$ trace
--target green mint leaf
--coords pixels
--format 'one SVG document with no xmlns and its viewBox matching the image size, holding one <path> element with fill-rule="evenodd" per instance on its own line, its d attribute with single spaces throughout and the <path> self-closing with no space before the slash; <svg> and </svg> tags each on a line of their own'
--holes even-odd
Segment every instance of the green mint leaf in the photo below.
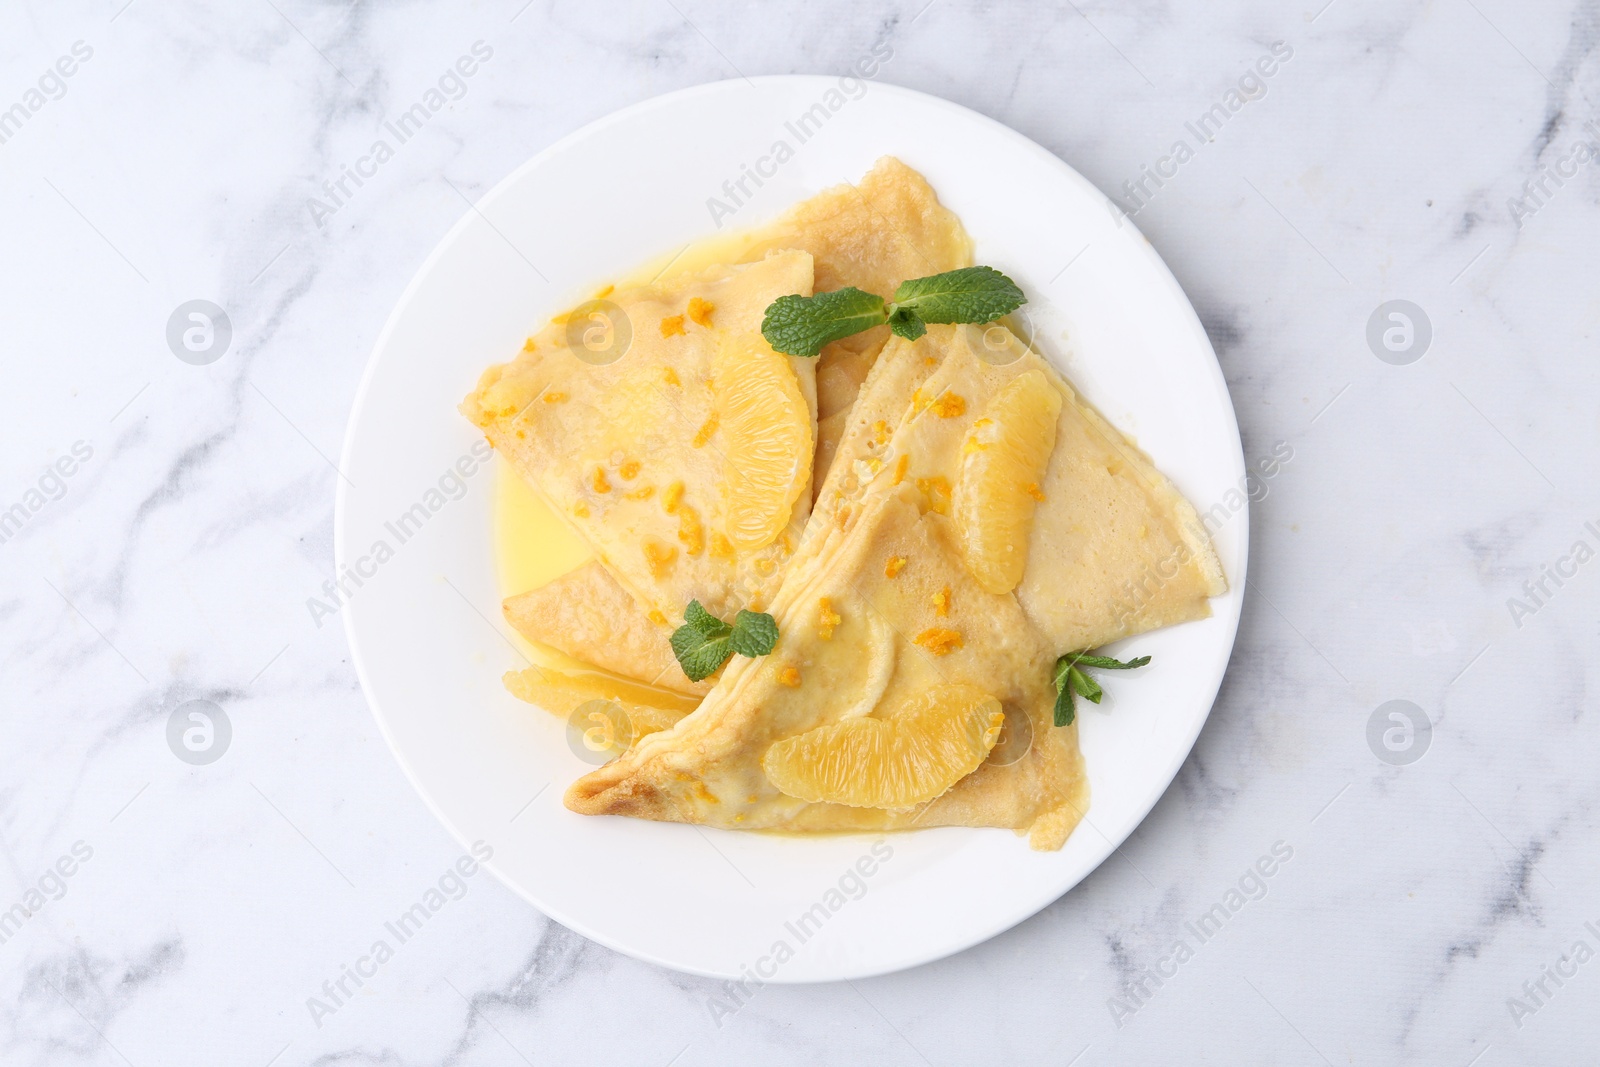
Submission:
<svg viewBox="0 0 1600 1067">
<path fill-rule="evenodd" d="M 827 344 L 884 323 L 886 314 L 882 297 L 851 287 L 834 291 L 819 293 L 811 297 L 792 295 L 781 297 L 768 306 L 762 324 L 762 334 L 775 351 L 802 357 L 816 357 Z"/>
<path fill-rule="evenodd" d="M 975 266 L 903 282 L 897 289 L 894 302 L 887 305 L 881 297 L 853 287 L 808 296 L 790 295 L 778 298 L 768 306 L 762 324 L 762 334 L 774 350 L 795 356 L 814 357 L 828 344 L 886 322 L 894 334 L 913 341 L 925 335 L 927 323 L 988 323 L 1014 311 L 1027 300 L 1020 288 L 1000 271 L 984 266 Z"/>
<path fill-rule="evenodd" d="M 674 640 L 674 650 L 684 674 L 692 681 L 700 681 L 717 672 L 733 654 L 726 637 L 707 639 L 694 635 L 696 643 L 683 648 Z"/>
<path fill-rule="evenodd" d="M 1151 656 L 1143 656 L 1124 662 L 1108 657 L 1077 654 L 1072 657 L 1074 666 L 1104 669 L 1135 669 L 1148 664 L 1151 660 Z"/>
<path fill-rule="evenodd" d="M 731 626 L 711 614 L 695 599 L 685 610 L 685 624 L 674 631 L 670 639 L 670 645 L 686 676 L 693 681 L 699 681 L 715 673 L 736 653 L 751 657 L 768 654 L 774 646 L 779 634 L 775 621 L 770 615 L 741 610 Z"/>
<path fill-rule="evenodd" d="M 699 681 L 716 672 L 732 654 L 732 649 L 728 647 L 728 635 L 709 636 L 699 631 L 691 624 L 686 624 L 674 631 L 670 641 L 670 645 L 686 676 L 693 681 Z"/>
<path fill-rule="evenodd" d="M 926 326 L 916 311 L 909 307 L 897 307 L 888 314 L 888 325 L 893 333 L 908 340 L 914 341 L 926 333 Z"/>
<path fill-rule="evenodd" d="M 1067 675 L 1078 653 L 1073 653 L 1059 657 L 1054 667 L 1053 678 L 1053 684 L 1059 693 L 1067 684 Z"/>
<path fill-rule="evenodd" d="M 771 652 L 778 638 L 778 629 L 774 618 L 769 614 L 741 610 L 736 617 L 729 640 L 730 647 L 734 652 L 747 657 L 765 656 Z"/>
<path fill-rule="evenodd" d="M 1098 684 L 1076 667 L 1070 667 L 1068 673 L 1068 680 L 1070 687 L 1079 694 L 1093 703 L 1099 704 L 1103 696 L 1103 690 Z"/>
<path fill-rule="evenodd" d="M 891 319 L 902 310 L 911 310 L 923 323 L 988 323 L 1014 311 L 1027 301 L 1021 289 L 1001 272 L 986 266 L 975 266 L 902 282 L 889 309 Z"/>
<path fill-rule="evenodd" d="M 1060 656 L 1054 666 L 1052 679 L 1058 695 L 1055 705 L 1055 726 L 1069 725 L 1075 717 L 1074 693 L 1096 704 L 1102 703 L 1103 688 L 1089 676 L 1083 668 L 1127 670 L 1144 666 L 1151 661 L 1151 656 L 1142 656 L 1123 662 L 1110 657 L 1091 655 L 1087 649 Z"/>
<path fill-rule="evenodd" d="M 730 629 L 729 625 L 707 612 L 698 600 L 691 600 L 685 611 L 685 623 L 706 637 L 726 636 Z"/>
<path fill-rule="evenodd" d="M 1070 686 L 1063 684 L 1058 684 L 1058 695 L 1054 707 L 1054 726 L 1063 727 L 1071 724 L 1075 716 L 1075 712 L 1073 692 Z"/>
</svg>

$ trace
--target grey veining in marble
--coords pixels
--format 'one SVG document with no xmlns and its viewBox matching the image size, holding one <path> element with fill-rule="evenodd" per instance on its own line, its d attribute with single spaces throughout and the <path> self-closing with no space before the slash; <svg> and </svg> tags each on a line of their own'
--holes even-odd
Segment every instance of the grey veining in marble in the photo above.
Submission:
<svg viewBox="0 0 1600 1067">
<path fill-rule="evenodd" d="M 1022 4 L 872 0 L 763 7 L 706 0 L 402 2 L 286 0 L 14 0 L 0 8 L 0 531 L 0 1061 L 9 1065 L 671 1063 L 1496 1064 L 1590 1062 L 1600 1041 L 1599 744 L 1593 727 L 1600 536 L 1596 241 L 1600 236 L 1600 4 L 1592 0 L 1327 0 Z M 1231 385 L 1249 461 L 1279 460 L 1253 487 L 1251 581 L 1238 646 L 1213 716 L 1172 789 L 1126 846 L 1078 889 L 1009 933 L 943 962 L 867 982 L 760 990 L 726 1019 L 710 1010 L 721 984 L 638 964 L 564 930 L 482 875 L 359 987 L 343 976 L 381 929 L 455 862 L 459 850 L 403 779 L 365 708 L 339 627 L 310 626 L 303 603 L 331 574 L 334 461 L 366 353 L 419 262 L 475 198 L 540 148 L 596 117 L 667 90 L 742 75 L 838 71 L 880 41 L 894 50 L 881 78 L 951 98 L 1009 124 L 1059 154 L 1130 211 L 1199 307 Z M 455 99 L 326 213 L 311 207 L 478 40 L 493 50 Z M 224 358 L 196 365 L 173 358 L 167 320 L 196 298 L 225 308 L 234 334 Z M 196 699 L 223 709 L 232 732 L 225 758 L 206 765 L 177 759 L 167 739 L 173 710 Z M 1431 338 L 1417 359 L 1418 318 L 1369 320 L 1396 299 L 1420 308 Z M 1431 733 L 1384 713 L 1406 700 Z"/>
</svg>

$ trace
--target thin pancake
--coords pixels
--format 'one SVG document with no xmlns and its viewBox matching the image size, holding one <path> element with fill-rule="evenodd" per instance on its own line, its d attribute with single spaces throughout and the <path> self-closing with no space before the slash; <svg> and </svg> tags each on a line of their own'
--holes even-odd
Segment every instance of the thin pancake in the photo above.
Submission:
<svg viewBox="0 0 1600 1067">
<path fill-rule="evenodd" d="M 1053 727 L 1051 665 L 1063 653 L 1208 612 L 1206 597 L 1221 588 L 1220 570 L 1183 497 L 1125 439 L 1084 405 L 1050 366 L 1008 333 L 959 327 L 933 327 L 919 342 L 894 341 L 885 351 L 853 412 L 809 531 L 771 607 L 782 634 L 771 656 L 735 660 L 696 712 L 572 786 L 566 804 L 582 814 L 618 814 L 731 827 L 806 830 L 884 829 L 936 825 L 989 825 L 1028 830 L 1034 847 L 1052 849 L 1064 843 L 1088 802 L 1074 727 Z M 780 793 L 761 770 L 761 757 L 773 743 L 856 713 L 888 718 L 931 685 L 973 684 L 1001 700 L 1014 731 L 1029 731 L 1032 745 L 1018 758 L 1013 743 L 947 792 L 915 810 L 894 811 L 805 802 Z M 1009 593 L 985 592 L 962 561 L 962 532 L 950 516 L 950 497 L 970 436 L 1004 389 L 1023 376 L 1061 394 L 1053 451 L 1047 465 L 1021 585 Z M 1189 546 L 1190 559 L 1163 583 L 1158 610 L 1129 609 L 1114 593 L 1181 545 Z M 837 696 L 880 674 L 883 656 L 894 659 L 891 677 L 870 712 Z M 1039 591 L 1047 588 L 1069 607 L 1039 610 Z M 828 613 L 840 617 L 826 636 Z"/>
<path fill-rule="evenodd" d="M 619 357 L 603 362 L 575 340 L 580 324 L 552 323 L 513 363 L 490 368 L 461 408 L 513 467 L 594 550 L 596 556 L 646 613 L 676 621 L 693 598 L 723 617 L 765 600 L 809 513 L 810 460 L 814 441 L 814 362 L 774 355 L 758 331 L 766 307 L 780 294 L 811 291 L 811 256 L 788 250 L 749 265 L 718 268 L 609 295 L 633 337 Z M 793 501 L 766 542 L 735 549 L 741 543 L 728 523 L 729 509 L 746 501 L 725 499 L 725 487 L 736 479 L 738 455 L 719 433 L 720 393 L 746 381 L 743 361 L 767 360 L 767 379 L 790 390 L 801 434 L 786 472 Z M 717 385 L 711 380 L 717 366 L 725 367 Z"/>
<path fill-rule="evenodd" d="M 692 696 L 702 696 L 712 687 L 709 680 L 694 682 L 685 677 L 669 646 L 672 626 L 651 619 L 598 561 L 591 560 L 545 585 L 505 600 L 502 608 L 508 621 L 530 641 L 546 644 L 575 659 L 627 677 Z"/>
<path fill-rule="evenodd" d="M 1074 726 L 1056 729 L 1050 719 L 1054 695 L 1049 683 L 1053 652 L 1027 622 L 1013 597 L 984 593 L 966 573 L 947 519 L 921 509 L 909 484 L 875 502 L 871 516 L 853 525 L 826 566 L 794 571 L 772 608 L 782 635 L 771 655 L 760 659 L 735 659 L 701 707 L 673 728 L 647 738 L 625 756 L 577 781 L 567 794 L 567 807 L 586 814 L 619 814 L 732 828 L 816 831 L 899 829 L 943 825 L 999 826 L 1029 832 L 1036 848 L 1058 848 L 1087 807 L 1087 788 Z M 931 802 L 901 811 L 804 802 L 779 792 L 762 771 L 761 758 L 772 743 L 858 713 L 887 718 L 935 685 L 974 685 L 1000 699 L 1010 728 L 1034 739 L 1019 758 L 1011 745 Z M 961 631 L 963 644 L 937 656 L 914 637 L 935 627 Z M 901 556 L 910 562 L 894 577 L 888 577 L 884 561 Z M 949 616 L 938 616 L 933 598 L 948 589 Z M 837 620 L 829 637 L 820 605 L 824 597 Z M 881 692 L 874 682 L 893 663 Z"/>
<path fill-rule="evenodd" d="M 959 476 L 959 449 L 972 422 L 984 414 L 984 405 L 1008 381 L 1031 370 L 1041 371 L 1062 396 L 1055 447 L 1039 487 L 1044 500 L 1034 513 L 1025 572 L 1014 594 L 1032 622 L 1064 652 L 1097 647 L 1134 634 L 1209 615 L 1208 600 L 1228 588 L 1219 561 L 1192 506 L 1140 450 L 1079 397 L 1073 386 L 1007 329 L 941 325 L 915 344 L 896 337 L 875 367 L 839 441 L 837 465 L 819 491 L 802 553 L 820 550 L 811 540 L 837 529 L 840 509 L 848 510 L 876 469 L 892 471 L 899 454 L 911 455 L 902 477 L 920 485 L 929 504 L 944 507 Z M 961 398 L 963 415 L 941 419 L 939 399 L 948 395 Z M 903 413 L 922 426 L 915 446 L 900 438 Z"/>
<path fill-rule="evenodd" d="M 840 184 L 796 205 L 783 216 L 757 231 L 749 255 L 760 256 L 774 249 L 793 248 L 811 252 L 815 263 L 815 288 L 819 293 L 853 286 L 889 299 L 903 281 L 972 265 L 972 243 L 957 216 L 943 205 L 921 174 L 892 156 L 880 158 L 857 185 Z M 826 346 L 817 362 L 818 421 L 849 411 L 863 382 L 890 335 L 887 327 L 878 327 Z M 816 481 L 819 485 L 829 468 L 828 438 L 819 433 Z"/>
<path fill-rule="evenodd" d="M 923 176 L 893 157 L 883 157 L 856 185 L 840 184 L 794 206 L 780 218 L 752 233 L 739 262 L 758 262 L 777 250 L 799 249 L 812 255 L 816 291 L 853 286 L 890 298 L 903 280 L 972 265 L 972 245 L 958 218 L 943 206 Z M 657 633 L 663 625 L 650 619 L 649 610 L 663 610 L 659 604 L 639 604 L 629 586 L 597 567 L 554 584 L 537 602 L 540 610 L 518 610 L 512 621 L 524 636 L 630 678 L 680 689 L 691 684 L 673 664 L 663 673 L 661 658 L 671 654 L 663 642 L 659 651 L 642 651 L 637 642 Z M 890 333 L 880 328 L 829 345 L 818 360 L 808 361 L 815 376 L 817 422 L 813 485 L 821 484 L 857 394 Z M 603 649 L 605 628 L 589 624 L 608 622 L 617 635 L 614 649 Z M 579 597 L 579 604 L 545 610 L 568 595 Z M 583 609 L 584 599 L 598 606 L 593 610 Z"/>
</svg>

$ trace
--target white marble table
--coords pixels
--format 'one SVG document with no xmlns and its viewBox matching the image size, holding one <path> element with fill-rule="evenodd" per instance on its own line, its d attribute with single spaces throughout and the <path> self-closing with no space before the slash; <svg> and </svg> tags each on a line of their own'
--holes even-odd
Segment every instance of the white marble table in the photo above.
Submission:
<svg viewBox="0 0 1600 1067">
<path fill-rule="evenodd" d="M 0 10 L 0 366 L 0 850 L 0 1063 L 19 1064 L 973 1063 L 1565 1063 L 1591 1060 L 1600 1037 L 1599 746 L 1592 727 L 1600 534 L 1596 263 L 1600 73 L 1597 5 L 1474 0 L 1004 5 L 955 0 L 790 4 L 782 17 L 706 0 L 595 4 L 487 0 L 459 4 L 15 0 Z M 1251 593 L 1228 681 L 1199 744 L 1166 798 L 1116 858 L 1045 912 L 986 945 L 912 972 L 850 984 L 762 989 L 729 1018 L 716 1018 L 720 985 L 631 961 L 561 929 L 484 875 L 359 987 L 343 971 L 460 853 L 403 778 L 364 707 L 339 626 L 313 626 L 304 604 L 331 575 L 333 467 L 354 389 L 377 330 L 422 258 L 475 197 L 556 137 L 619 107 L 680 86 L 756 73 L 838 72 L 877 43 L 893 50 L 880 78 L 946 96 L 1015 126 L 1123 200 L 1202 311 L 1230 381 L 1250 461 L 1279 457 L 1273 476 L 1253 481 Z M 416 103 L 480 40 L 493 53 L 389 159 L 361 164 L 383 125 Z M 233 334 L 221 359 L 196 365 L 176 359 L 165 335 L 175 308 L 200 298 L 225 309 Z M 222 759 L 191 765 L 168 748 L 171 713 L 196 698 L 224 708 L 232 734 Z M 1431 735 L 1389 719 L 1391 700 L 1419 708 Z M 359 165 L 369 175 L 331 203 L 330 185 Z M 1408 318 L 1368 322 L 1390 300 L 1415 304 Z"/>
</svg>

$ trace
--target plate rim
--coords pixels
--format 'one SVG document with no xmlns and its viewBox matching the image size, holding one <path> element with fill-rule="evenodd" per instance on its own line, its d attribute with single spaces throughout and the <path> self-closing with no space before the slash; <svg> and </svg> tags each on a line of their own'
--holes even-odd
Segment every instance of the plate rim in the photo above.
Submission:
<svg viewBox="0 0 1600 1067">
<path fill-rule="evenodd" d="M 1159 771 L 1160 782 L 1121 838 L 1110 841 L 1103 857 L 1064 886 L 1051 885 L 970 936 L 926 950 L 903 951 L 896 958 L 870 966 L 837 968 L 826 976 L 786 977 L 782 970 L 763 984 L 800 985 L 874 977 L 906 970 L 957 955 L 1031 919 L 1094 874 L 1144 822 L 1168 792 L 1210 718 L 1236 648 L 1250 558 L 1250 498 L 1233 514 L 1239 528 L 1238 575 L 1228 574 L 1229 591 L 1239 590 L 1238 605 L 1227 621 L 1227 648 L 1214 677 L 1201 688 L 1205 704 L 1169 765 Z M 779 74 L 725 79 L 688 86 L 646 98 L 591 120 L 547 145 L 496 182 L 434 244 L 397 298 L 369 351 L 353 397 L 340 450 L 340 468 L 348 468 L 379 363 L 410 301 L 438 262 L 474 223 L 481 210 L 515 186 L 525 173 L 599 131 L 637 115 L 696 96 L 753 84 L 836 85 L 837 75 Z M 911 98 L 921 104 L 962 114 L 986 127 L 1103 202 L 1128 230 L 1142 257 L 1154 267 L 1168 299 L 1176 296 L 1191 332 L 1211 358 L 1207 366 L 1222 399 L 1238 469 L 1247 474 L 1236 408 L 1217 353 L 1191 300 L 1164 259 L 1127 213 L 1118 211 L 1108 196 L 1062 158 L 1031 138 L 984 113 L 936 95 L 874 78 L 870 88 Z M 366 706 L 398 766 L 427 808 L 462 848 L 471 848 L 466 836 L 424 786 L 380 711 L 351 612 L 341 612 L 345 638 Z M 482 863 L 502 884 L 544 916 L 615 952 L 681 973 L 716 979 L 740 979 L 736 971 L 721 972 L 662 958 L 609 937 L 560 909 L 538 900 L 491 859 Z M 347 562 L 348 482 L 335 479 L 333 558 L 336 575 Z"/>
</svg>

